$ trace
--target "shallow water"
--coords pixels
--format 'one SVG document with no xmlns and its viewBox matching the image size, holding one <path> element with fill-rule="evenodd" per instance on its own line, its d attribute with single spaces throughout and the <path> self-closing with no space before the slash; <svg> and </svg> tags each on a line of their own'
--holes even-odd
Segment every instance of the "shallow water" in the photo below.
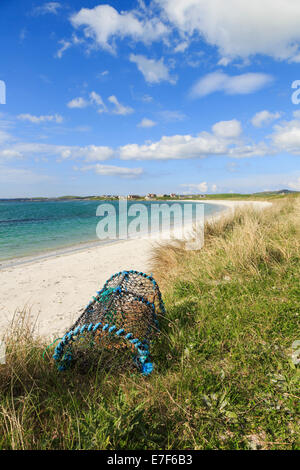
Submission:
<svg viewBox="0 0 300 470">
<path fill-rule="evenodd" d="M 116 213 L 116 224 L 120 220 L 118 201 L 80 201 L 76 200 L 35 202 L 27 201 L 0 201 L 0 260 L 5 260 L 41 254 L 48 252 L 86 243 L 97 241 L 96 227 L 101 218 L 96 213 L 98 206 L 104 203 L 112 204 Z M 221 205 L 204 204 L 204 212 L 206 217 L 223 210 Z M 142 201 L 149 212 L 148 224 L 151 224 L 151 218 L 150 205 L 163 203 L 162 202 Z M 167 205 L 178 204 L 183 204 L 183 202 L 171 201 Z M 135 217 L 127 217 L 128 225 Z M 136 202 L 128 202 L 129 209 Z M 185 204 L 193 204 L 193 212 L 196 204 L 185 202 Z"/>
</svg>

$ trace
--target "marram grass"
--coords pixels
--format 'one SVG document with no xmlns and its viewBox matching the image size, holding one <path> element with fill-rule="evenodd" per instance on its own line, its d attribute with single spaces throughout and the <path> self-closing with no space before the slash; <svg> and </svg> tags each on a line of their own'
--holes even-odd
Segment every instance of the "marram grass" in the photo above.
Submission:
<svg viewBox="0 0 300 470">
<path fill-rule="evenodd" d="M 107 368 L 107 357 L 100 357 L 85 374 L 76 368 L 64 373 L 58 372 L 51 362 L 51 350 L 42 358 L 46 344 L 26 322 L 25 311 L 19 328 L 14 327 L 7 340 L 7 364 L 0 366 L 0 449 L 277 449 L 299 449 L 299 368 L 291 345 L 300 338 L 300 198 L 286 198 L 275 202 L 271 208 L 259 212 L 246 209 L 206 226 L 206 242 L 202 251 L 185 251 L 183 246 L 165 245 L 155 250 L 153 272 L 161 287 L 167 310 L 166 318 L 161 320 L 162 331 L 152 350 L 156 371 L 148 378 L 143 378 L 136 372 L 122 372 L 114 365 L 119 359 L 117 354 L 111 358 Z"/>
</svg>

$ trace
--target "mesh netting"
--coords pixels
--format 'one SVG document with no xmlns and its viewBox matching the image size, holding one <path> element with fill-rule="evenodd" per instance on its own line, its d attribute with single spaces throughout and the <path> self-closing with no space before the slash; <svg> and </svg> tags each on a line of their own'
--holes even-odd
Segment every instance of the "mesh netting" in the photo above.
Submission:
<svg viewBox="0 0 300 470">
<path fill-rule="evenodd" d="M 72 327 L 68 330 L 55 350 L 54 358 L 57 363 L 59 370 L 64 370 L 70 367 L 73 361 L 80 359 L 86 367 L 91 361 L 94 355 L 97 359 L 100 353 L 108 364 L 120 349 L 124 354 L 118 356 L 123 359 L 122 363 L 128 365 L 128 358 L 131 357 L 131 361 L 145 376 L 152 372 L 153 366 L 150 360 L 150 341 L 158 330 L 157 314 L 164 314 L 165 310 L 159 288 L 152 276 L 136 271 L 123 271 L 112 276 L 92 300 Z"/>
</svg>

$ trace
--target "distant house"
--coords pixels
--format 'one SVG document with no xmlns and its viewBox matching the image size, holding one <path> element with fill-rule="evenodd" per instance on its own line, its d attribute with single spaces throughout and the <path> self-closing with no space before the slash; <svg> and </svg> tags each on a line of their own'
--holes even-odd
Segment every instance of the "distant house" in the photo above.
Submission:
<svg viewBox="0 0 300 470">
<path fill-rule="evenodd" d="M 145 199 L 152 199 L 157 197 L 158 196 L 154 193 L 151 193 L 147 194 L 147 195 Z"/>
<path fill-rule="evenodd" d="M 171 193 L 170 196 L 171 198 L 175 198 L 178 196 L 174 193 Z"/>
<path fill-rule="evenodd" d="M 135 199 L 139 199 L 142 197 L 138 195 L 128 195 L 128 199 L 132 199 L 131 200 Z"/>
</svg>

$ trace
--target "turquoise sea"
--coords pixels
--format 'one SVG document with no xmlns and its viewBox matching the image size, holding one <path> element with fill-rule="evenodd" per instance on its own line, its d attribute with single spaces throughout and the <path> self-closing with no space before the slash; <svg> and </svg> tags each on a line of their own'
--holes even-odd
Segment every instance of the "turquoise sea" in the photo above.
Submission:
<svg viewBox="0 0 300 470">
<path fill-rule="evenodd" d="M 118 201 L 103 201 L 73 200 L 33 202 L 29 201 L 0 200 L 0 260 L 8 260 L 30 256 L 45 254 L 49 252 L 79 246 L 83 244 L 92 242 L 105 243 L 97 238 L 96 227 L 101 218 L 96 216 L 96 210 L 100 203 L 106 202 L 114 205 L 118 221 Z M 224 210 L 223 206 L 204 204 L 205 216 Z M 145 206 L 162 203 L 145 201 Z M 136 202 L 127 202 L 129 207 Z M 174 201 L 167 204 L 174 204 Z"/>
</svg>

